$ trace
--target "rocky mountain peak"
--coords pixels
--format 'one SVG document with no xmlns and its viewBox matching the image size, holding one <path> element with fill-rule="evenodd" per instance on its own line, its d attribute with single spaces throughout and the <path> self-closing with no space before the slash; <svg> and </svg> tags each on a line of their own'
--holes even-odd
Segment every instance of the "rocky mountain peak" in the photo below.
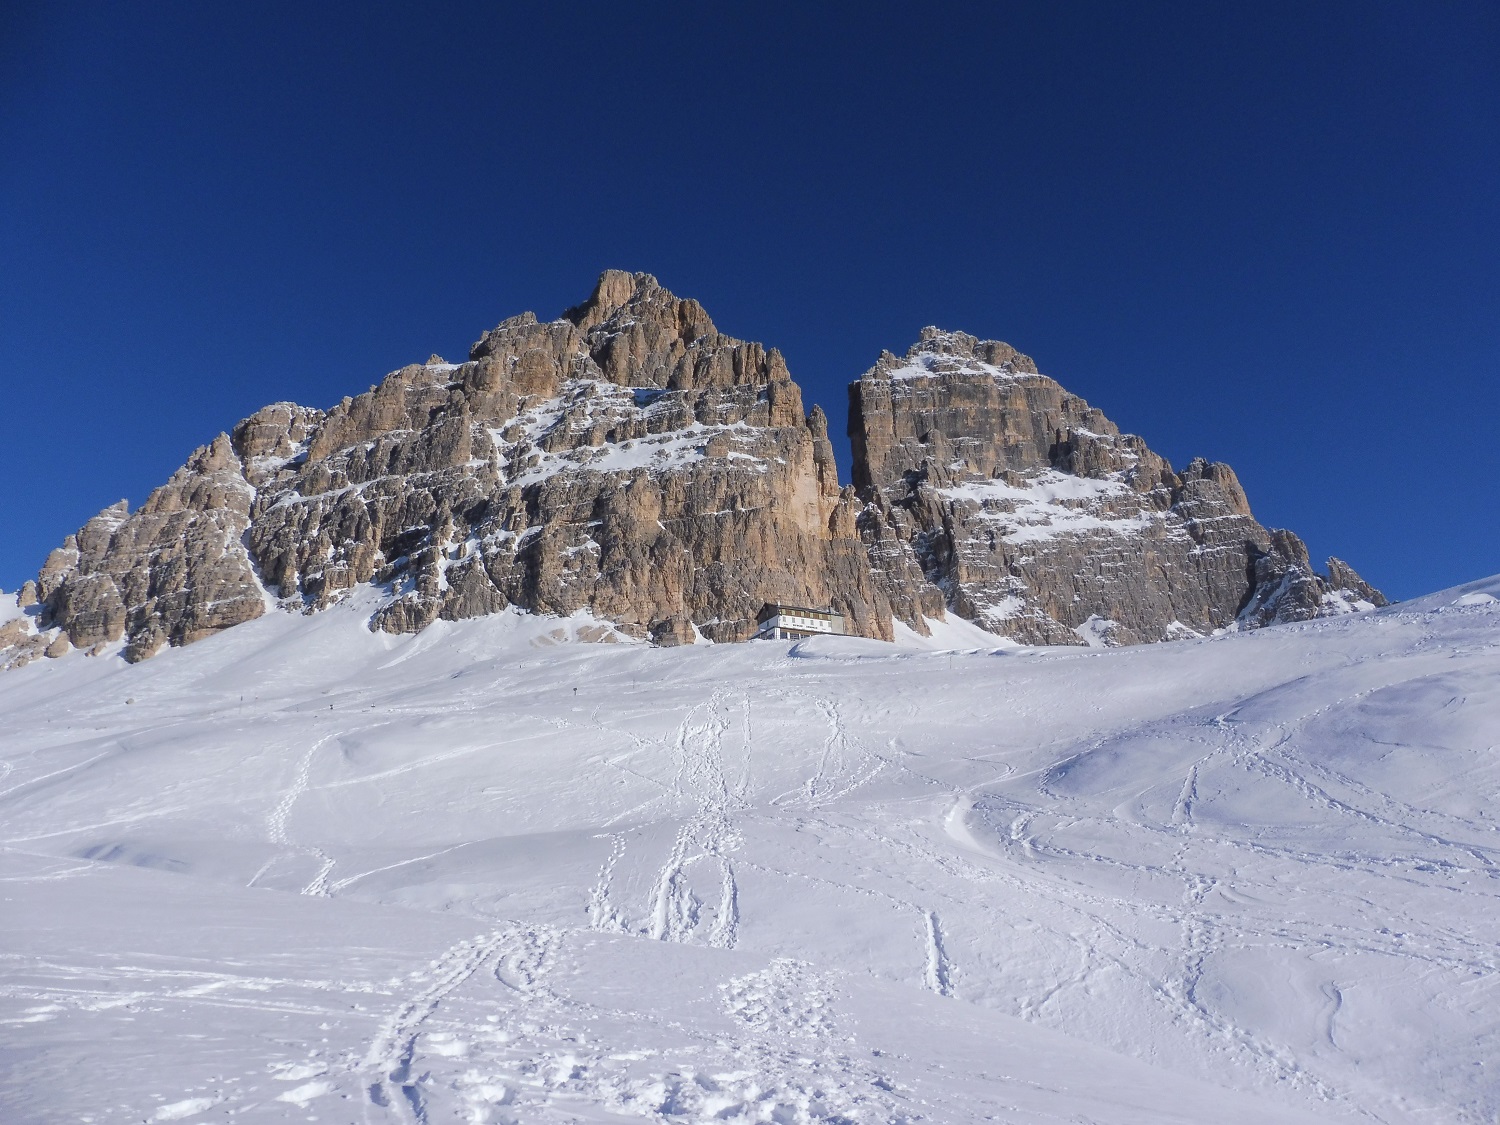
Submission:
<svg viewBox="0 0 1500 1125">
<path fill-rule="evenodd" d="M 602 347 L 606 341 L 638 328 L 660 346 L 670 349 L 671 343 L 679 341 L 687 347 L 701 340 L 707 347 L 722 342 L 743 343 L 720 336 L 707 312 L 696 300 L 679 298 L 661 286 L 655 277 L 650 274 L 608 270 L 601 275 L 589 300 L 565 312 L 562 318 L 575 324 L 588 338 L 593 348 Z"/>
<path fill-rule="evenodd" d="M 654 298 L 658 309 L 676 301 L 672 294 L 663 289 L 654 275 L 616 270 L 605 270 L 598 280 L 588 301 L 564 311 L 563 318 L 571 321 L 584 331 L 615 317 L 634 302 L 638 310 L 649 308 Z"/>
<path fill-rule="evenodd" d="M 697 300 L 678 298 L 648 274 L 610 270 L 602 274 L 589 300 L 566 311 L 560 319 L 540 327 L 533 313 L 511 318 L 486 334 L 471 348 L 470 361 L 482 362 L 501 356 L 521 373 L 519 390 L 549 394 L 556 390 L 556 380 L 565 365 L 573 376 L 587 368 L 596 377 L 621 386 L 678 389 L 781 384 L 776 395 L 783 404 L 801 400 L 779 351 L 721 334 Z M 546 347 L 539 347 L 539 329 L 545 329 Z"/>
<path fill-rule="evenodd" d="M 971 360 L 981 364 L 992 366 L 1008 374 L 1037 374 L 1037 369 L 1033 360 L 1004 342 L 983 340 L 961 331 L 951 331 L 928 325 L 920 331 L 918 340 L 906 352 L 906 359 L 920 361 L 927 357 L 950 357 L 961 360 Z M 930 371 L 932 364 L 923 363 Z"/>
<path fill-rule="evenodd" d="M 90 649 L 120 642 L 131 660 L 236 624 L 273 608 L 315 612 L 369 582 L 386 591 L 372 628 L 415 632 L 438 618 L 469 618 L 513 606 L 539 613 L 594 615 L 599 639 L 626 635 L 668 643 L 745 639 L 766 601 L 839 606 L 856 632 L 890 637 L 890 611 L 865 567 L 853 493 L 841 490 L 822 412 L 807 416 L 779 351 L 720 334 L 698 302 L 677 298 L 648 275 L 611 271 L 602 276 L 590 300 L 551 322 L 522 313 L 483 335 L 462 365 L 432 359 L 395 370 L 370 389 L 322 411 L 287 403 L 269 405 L 198 451 L 137 513 L 108 509 L 53 554 L 38 581 L 35 626 Z"/>
<path fill-rule="evenodd" d="M 1042 643 L 1139 643 L 1346 611 L 1384 600 L 1341 561 L 1316 575 L 1298 538 L 1257 524 L 1233 470 L 1199 458 L 1180 472 L 1006 343 L 928 327 L 902 357 L 886 351 L 849 390 L 855 485 L 841 487 L 823 410 L 809 413 L 779 351 L 721 334 L 698 301 L 676 297 L 648 274 L 605 271 L 588 300 L 549 322 L 523 312 L 482 335 L 464 363 L 412 363 L 325 411 L 284 402 L 266 406 L 201 448 L 134 513 L 122 502 L 98 514 L 50 556 L 0 635 L 0 666 L 75 648 L 142 659 L 166 644 L 186 644 L 276 609 L 314 613 L 368 583 L 383 591 L 371 627 L 399 633 L 506 609 L 594 618 L 595 639 L 629 636 L 664 644 L 745 640 L 765 602 L 833 606 L 854 633 L 890 639 L 893 617 L 925 634 L 928 621 L 952 611 L 996 633 Z"/>
<path fill-rule="evenodd" d="M 879 545 L 883 583 L 899 617 L 931 612 L 921 600 L 902 596 L 916 571 L 941 592 L 947 608 L 995 632 L 1033 643 L 1143 643 L 1344 611 L 1385 602 L 1346 565 L 1330 559 L 1327 576 L 1315 573 L 1300 540 L 1289 532 L 1264 528 L 1253 519 L 1246 494 L 1230 466 L 1196 458 L 1179 474 L 1136 435 L 1124 434 L 1102 413 L 1038 372 L 1030 358 L 999 342 L 928 328 L 900 360 L 887 351 L 850 389 L 849 432 L 855 455 L 854 478 L 869 513 L 861 523 L 869 543 Z"/>
</svg>

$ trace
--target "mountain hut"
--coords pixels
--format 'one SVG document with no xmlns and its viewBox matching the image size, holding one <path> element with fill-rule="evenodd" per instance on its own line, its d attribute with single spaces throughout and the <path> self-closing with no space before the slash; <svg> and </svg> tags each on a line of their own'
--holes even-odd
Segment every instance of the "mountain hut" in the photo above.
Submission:
<svg viewBox="0 0 1500 1125">
<path fill-rule="evenodd" d="M 757 617 L 756 639 L 795 639 L 824 634 L 844 635 L 846 631 L 844 617 L 830 608 L 813 608 L 771 603 L 767 603 Z"/>
</svg>

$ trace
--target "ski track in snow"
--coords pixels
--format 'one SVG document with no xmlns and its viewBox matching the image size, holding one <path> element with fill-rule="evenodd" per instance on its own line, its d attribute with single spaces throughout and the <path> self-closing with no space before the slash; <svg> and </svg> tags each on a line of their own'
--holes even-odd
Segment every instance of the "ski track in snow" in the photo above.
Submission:
<svg viewBox="0 0 1500 1125">
<path fill-rule="evenodd" d="M 291 853 L 309 856 L 319 865 L 316 873 L 300 890 L 301 894 L 327 897 L 331 892 L 331 875 L 337 863 L 317 846 L 294 843 L 289 834 L 288 821 L 295 803 L 309 790 L 313 762 L 322 748 L 336 737 L 329 734 L 315 741 L 300 760 L 291 785 L 266 818 L 266 834 L 271 841 L 281 845 Z M 281 857 L 273 857 L 255 873 L 247 885 L 252 886 L 275 867 Z"/>
<path fill-rule="evenodd" d="M 904 1099 L 895 1080 L 843 1049 L 837 1013 L 838 981 L 793 958 L 774 958 L 765 968 L 729 978 L 718 986 L 721 1009 L 740 1030 L 736 1037 L 696 1032 L 646 1011 L 623 1011 L 559 994 L 548 980 L 567 961 L 568 934 L 552 929 L 512 926 L 453 946 L 422 975 L 426 983 L 385 1020 L 360 1066 L 368 1080 L 364 1120 L 371 1125 L 458 1120 L 508 1122 L 577 1120 L 567 1107 L 590 1104 L 625 1118 L 665 1121 L 771 1121 L 797 1125 L 916 1121 L 899 1107 Z M 610 1022 L 622 1027 L 645 1026 L 653 1038 L 664 1033 L 673 1045 L 642 1050 L 638 1039 L 624 1042 L 593 1029 Z M 438 1082 L 432 1067 L 457 1058 L 466 1066 L 454 1081 Z M 482 992 L 486 975 L 501 985 L 502 993 Z M 461 993 L 473 991 L 468 1003 L 458 1003 Z"/>
<path fill-rule="evenodd" d="M 1287 757 L 1283 750 L 1295 731 L 1322 712 L 1326 706 L 1270 729 L 1265 737 L 1251 737 L 1233 711 L 1216 717 L 1209 723 L 1208 751 L 1188 767 L 1168 822 L 1176 832 L 1188 834 L 1167 868 L 1183 881 L 1182 906 L 1176 911 L 1159 907 L 1147 913 L 1176 914 L 1181 931 L 1180 970 L 1159 982 L 1145 982 L 1211 1041 L 1225 1045 L 1243 1064 L 1262 1071 L 1272 1080 L 1307 1088 L 1328 1103 L 1354 1109 L 1346 1095 L 1308 1070 L 1283 1047 L 1215 1011 L 1198 992 L 1207 963 L 1219 954 L 1265 944 L 1390 954 L 1395 946 L 1349 939 L 1360 931 L 1327 923 L 1307 931 L 1290 924 L 1259 928 L 1238 917 L 1231 921 L 1206 905 L 1210 895 L 1222 890 L 1217 876 L 1191 870 L 1188 847 L 1197 826 L 1193 816 L 1202 768 L 1214 760 L 1228 761 L 1233 769 L 1260 776 L 1286 788 L 1310 804 L 1443 849 L 1457 850 L 1487 869 L 1491 862 L 1486 852 L 1427 833 L 1337 797 L 1299 771 L 1299 767 L 1334 782 L 1337 772 Z M 1403 878 L 1391 865 L 1351 851 L 1347 856 L 1307 853 L 1293 848 L 1219 836 L 1206 843 L 1220 849 L 1226 846 L 1308 867 L 1312 882 L 1325 870 L 1356 870 L 1380 878 Z M 1126 941 L 1124 933 L 1108 925 L 1080 945 L 1079 971 L 1027 1003 L 1033 1012 L 1086 983 L 1111 946 Z M 1108 856 L 1069 848 L 1052 839 L 1044 843 L 1024 827 L 1038 814 L 1035 809 L 1013 819 L 1009 835 L 1029 861 L 1053 859 L 1106 865 L 1119 862 Z M 1402 956 L 1487 976 L 1497 972 L 1496 947 L 1463 942 L 1444 952 L 1440 949 L 1399 949 Z M 1120 905 L 1054 882 L 1050 889 L 1055 902 L 1076 901 L 1080 907 L 1118 916 Z M 1066 807 L 1069 798 L 1049 786 L 1049 779 L 1063 777 L 1086 755 L 1099 753 L 1106 745 L 1097 741 L 1042 776 L 1039 792 Z M 1318 1019 L 1324 1041 L 1336 1048 L 1331 1023 L 1343 1000 L 1336 984 L 1320 986 L 1329 1003 Z M 1117 832 L 1163 832 L 1165 828 L 1133 818 L 1095 822 Z M 1385 794 L 1367 794 L 1382 804 L 1394 803 Z M 1122 957 L 1114 965 L 1129 972 L 1128 961 Z M 1414 918 L 1401 921 L 1420 929 Z"/>
<path fill-rule="evenodd" d="M 39 786 L 48 781 L 52 781 L 69 774 L 86 769 L 89 766 L 110 756 L 112 751 L 104 751 L 80 762 L 74 763 L 34 778 L 30 778 L 0 792 L 0 800 L 10 798 L 24 790 Z M 8 776 L 12 769 L 7 768 L 6 774 L 1 776 Z"/>
<path fill-rule="evenodd" d="M 952 996 L 951 968 L 943 944 L 940 920 L 935 912 L 927 911 L 926 918 L 928 955 L 927 960 L 926 982 L 929 989 L 940 996 Z"/>
<path fill-rule="evenodd" d="M 649 936 L 658 941 L 689 942 L 697 938 L 705 906 L 689 879 L 693 866 L 704 861 L 718 868 L 718 898 L 702 939 L 714 948 L 734 948 L 738 924 L 738 889 L 731 855 L 741 842 L 729 815 L 735 804 L 725 773 L 723 757 L 728 692 L 718 690 L 705 703 L 689 711 L 677 729 L 672 752 L 678 768 L 671 784 L 681 800 L 697 806 L 678 830 L 670 852 L 656 878 L 651 901 Z"/>
<path fill-rule="evenodd" d="M 610 834 L 611 846 L 609 855 L 601 868 L 595 883 L 589 894 L 588 905 L 590 928 L 598 932 L 617 933 L 629 933 L 629 928 L 617 909 L 611 903 L 611 892 L 615 868 L 627 849 L 622 833 Z"/>
<path fill-rule="evenodd" d="M 429 976 L 431 983 L 401 1004 L 383 1025 L 365 1056 L 362 1068 L 376 1075 L 367 1087 L 370 1105 L 376 1109 L 426 1125 L 428 1120 L 424 1099 L 418 1080 L 412 1072 L 418 1037 L 423 1025 L 443 1000 L 487 963 L 503 955 L 508 943 L 513 944 L 522 938 L 518 931 L 506 929 L 460 943 L 447 951 L 434 963 Z"/>
</svg>

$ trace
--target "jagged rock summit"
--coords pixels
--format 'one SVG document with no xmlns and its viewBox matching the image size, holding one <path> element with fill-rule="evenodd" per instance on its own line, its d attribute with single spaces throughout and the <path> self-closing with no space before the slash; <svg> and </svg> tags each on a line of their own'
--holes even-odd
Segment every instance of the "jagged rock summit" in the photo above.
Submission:
<svg viewBox="0 0 1500 1125">
<path fill-rule="evenodd" d="M 477 341 L 463 365 L 432 360 L 394 371 L 375 388 L 323 412 L 282 402 L 264 408 L 203 449 L 136 513 L 111 507 L 53 553 L 34 586 L 41 625 L 63 631 L 76 648 L 120 642 L 132 661 L 254 618 L 271 607 L 320 610 L 360 583 L 379 582 L 390 591 L 372 626 L 394 632 L 418 631 L 437 618 L 467 618 L 510 607 L 566 615 L 584 608 L 601 620 L 599 639 L 619 633 L 664 643 L 744 639 L 766 601 L 835 604 L 862 634 L 890 637 L 890 613 L 865 563 L 853 490 L 841 491 L 822 411 L 807 416 L 780 353 L 721 334 L 698 302 L 675 298 L 647 274 L 604 273 L 589 301 L 544 324 L 530 313 L 508 319 Z"/>
<path fill-rule="evenodd" d="M 1385 599 L 1344 563 L 1330 558 L 1327 578 L 1314 573 L 1304 544 L 1290 532 L 1268 530 L 1254 520 L 1243 489 L 1230 466 L 1197 459 L 1177 474 L 1164 458 L 1038 370 L 1032 360 L 1006 344 L 928 327 L 903 358 L 887 352 L 850 389 L 849 433 L 854 452 L 855 485 L 868 506 L 861 519 L 880 585 L 902 617 L 931 616 L 938 603 L 991 631 L 1036 644 L 1131 644 L 1175 639 L 1232 627 L 1251 627 L 1385 605 Z"/>
<path fill-rule="evenodd" d="M 903 359 L 887 353 L 850 390 L 855 484 L 840 487 L 823 411 L 804 407 L 780 352 L 721 334 L 698 302 L 675 297 L 649 275 L 606 271 L 589 300 L 547 323 L 522 313 L 484 334 L 461 365 L 433 358 L 392 372 L 377 387 L 323 411 L 281 402 L 264 408 L 199 450 L 133 514 L 123 501 L 103 511 L 55 550 L 0 624 L 0 666 L 79 649 L 141 660 L 167 644 L 184 645 L 276 609 L 316 612 L 367 582 L 386 591 L 370 627 L 399 633 L 515 607 L 536 613 L 594 615 L 591 639 L 642 638 L 665 644 L 746 640 L 764 602 L 829 605 L 845 615 L 851 632 L 890 640 L 894 618 L 925 634 L 928 620 L 953 611 L 995 633 L 1037 643 L 1136 643 L 1344 611 L 1384 601 L 1337 559 L 1318 577 L 1297 537 L 1258 525 L 1230 468 L 1196 461 L 1180 473 L 1005 345 L 929 328 Z"/>
</svg>

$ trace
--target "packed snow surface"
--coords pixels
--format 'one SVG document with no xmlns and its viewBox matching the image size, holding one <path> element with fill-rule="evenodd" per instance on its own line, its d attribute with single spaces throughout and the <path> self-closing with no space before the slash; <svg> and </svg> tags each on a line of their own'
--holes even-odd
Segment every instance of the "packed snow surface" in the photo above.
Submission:
<svg viewBox="0 0 1500 1125">
<path fill-rule="evenodd" d="M 509 615 L 433 626 L 415 638 L 371 634 L 361 599 L 310 617 L 278 613 L 132 667 L 111 656 L 40 661 L 0 679 L 0 1122 L 64 1122 L 1093 1122 L 1494 1122 L 1500 1098 L 1500 579 L 1385 610 L 1237 635 L 1118 650 L 1005 648 L 968 626 L 891 645 L 845 637 L 670 649 L 584 642 L 590 622 Z"/>
</svg>

